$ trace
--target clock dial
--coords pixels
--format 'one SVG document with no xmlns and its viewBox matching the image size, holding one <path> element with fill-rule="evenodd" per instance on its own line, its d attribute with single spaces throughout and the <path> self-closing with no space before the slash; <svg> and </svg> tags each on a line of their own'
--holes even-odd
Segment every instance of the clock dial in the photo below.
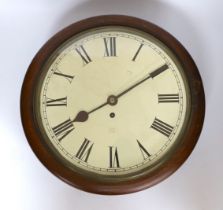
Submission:
<svg viewBox="0 0 223 210">
<path fill-rule="evenodd" d="M 57 49 L 45 65 L 37 90 L 35 109 L 38 114 L 37 120 L 48 145 L 60 159 L 65 160 L 71 167 L 92 173 L 113 177 L 137 173 L 146 168 L 150 168 L 157 163 L 163 161 L 179 142 L 189 114 L 190 98 L 188 92 L 188 85 L 181 67 L 176 58 L 166 46 L 152 36 L 127 27 L 119 27 L 110 26 L 87 31 L 73 37 Z"/>
</svg>

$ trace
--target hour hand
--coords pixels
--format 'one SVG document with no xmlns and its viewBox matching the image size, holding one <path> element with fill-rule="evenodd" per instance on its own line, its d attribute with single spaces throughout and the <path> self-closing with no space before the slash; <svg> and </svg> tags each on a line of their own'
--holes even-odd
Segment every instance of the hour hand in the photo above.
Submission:
<svg viewBox="0 0 223 210">
<path fill-rule="evenodd" d="M 78 112 L 78 113 L 74 119 L 73 122 L 83 122 L 87 121 L 87 120 L 89 116 L 88 112 L 84 111 L 82 111 Z"/>
<path fill-rule="evenodd" d="M 107 105 L 111 105 L 112 106 L 116 105 L 118 101 L 116 96 L 112 95 L 110 95 L 105 102 L 95 108 L 94 107 L 91 111 L 87 111 L 89 112 L 83 110 L 77 113 L 76 117 L 74 118 L 73 122 L 83 122 L 87 121 L 90 114 L 102 108 Z"/>
</svg>

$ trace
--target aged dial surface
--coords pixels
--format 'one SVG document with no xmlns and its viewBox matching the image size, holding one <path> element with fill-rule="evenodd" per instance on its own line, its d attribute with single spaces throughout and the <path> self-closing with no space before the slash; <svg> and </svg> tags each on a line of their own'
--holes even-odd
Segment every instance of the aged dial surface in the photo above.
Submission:
<svg viewBox="0 0 223 210">
<path fill-rule="evenodd" d="M 174 55 L 161 43 L 153 37 L 133 29 L 125 27 L 104 27 L 84 32 L 72 38 L 56 51 L 46 64 L 43 71 L 36 96 L 35 109 L 38 114 L 37 118 L 39 126 L 48 144 L 59 158 L 64 159 L 72 166 L 95 174 L 118 176 L 140 171 L 145 168 L 152 166 L 166 158 L 174 146 L 178 144 L 189 114 L 190 107 L 188 89 L 182 69 Z"/>
</svg>

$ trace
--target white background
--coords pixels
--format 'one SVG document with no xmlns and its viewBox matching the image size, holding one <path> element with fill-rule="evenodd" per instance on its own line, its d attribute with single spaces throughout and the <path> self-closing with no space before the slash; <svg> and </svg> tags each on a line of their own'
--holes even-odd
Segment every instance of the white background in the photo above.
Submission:
<svg viewBox="0 0 223 210">
<path fill-rule="evenodd" d="M 0 128 L 0 140 L 1 144 L 0 151 L 0 209 L 33 210 L 74 210 L 105 210 L 136 210 L 219 210 L 223 210 L 223 141 L 222 137 L 223 127 L 223 34 L 223 0 L 167 0 L 163 1 L 139 0 L 40 0 L 0 0 Z M 52 35 L 71 23 L 84 18 L 102 14 L 125 14 L 145 19 L 157 24 L 173 34 L 188 50 L 197 64 L 204 82 L 206 97 L 206 118 L 200 139 L 193 153 L 183 166 L 173 175 L 161 183 L 151 188 L 138 193 L 119 196 L 103 196 L 86 193 L 71 187 L 64 183 L 54 176 L 40 163 L 31 150 L 24 135 L 20 119 L 20 90 L 27 67 L 38 50 Z"/>
</svg>

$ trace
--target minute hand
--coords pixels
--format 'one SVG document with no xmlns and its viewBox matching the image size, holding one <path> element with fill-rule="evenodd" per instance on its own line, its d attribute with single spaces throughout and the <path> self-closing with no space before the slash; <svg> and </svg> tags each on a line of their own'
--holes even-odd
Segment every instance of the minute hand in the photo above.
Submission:
<svg viewBox="0 0 223 210">
<path fill-rule="evenodd" d="M 151 73 L 145 78 L 133 85 L 128 88 L 122 92 L 115 96 L 118 98 L 122 96 L 128 92 L 144 82 L 150 78 L 153 78 L 158 75 L 164 71 L 168 69 L 168 65 L 166 64 L 162 66 L 155 70 Z"/>
</svg>

